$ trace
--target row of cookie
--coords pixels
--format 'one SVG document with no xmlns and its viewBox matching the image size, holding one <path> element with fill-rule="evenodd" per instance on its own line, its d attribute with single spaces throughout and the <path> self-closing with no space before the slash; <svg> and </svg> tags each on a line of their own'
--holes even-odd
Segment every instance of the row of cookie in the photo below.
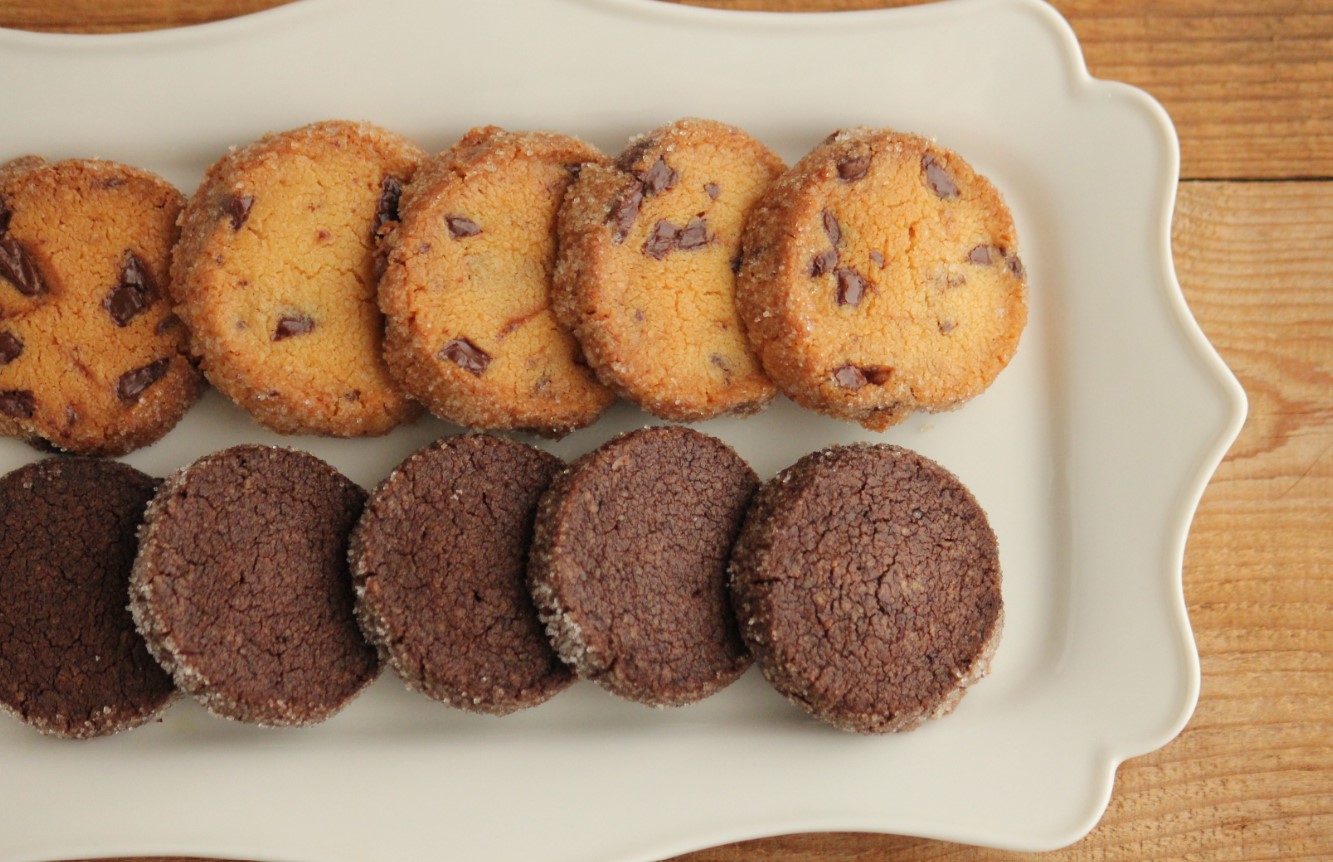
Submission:
<svg viewBox="0 0 1333 862">
<path fill-rule="evenodd" d="M 182 212 L 179 193 L 149 173 L 107 163 L 18 160 L 0 169 L 0 276 L 15 290 L 0 292 L 0 431 L 84 453 L 117 455 L 166 433 L 198 396 L 201 382 L 187 353 L 221 392 L 277 432 L 348 436 L 383 433 L 426 407 L 441 418 L 475 430 L 524 429 L 555 436 L 593 422 L 619 394 L 662 419 L 690 421 L 763 409 L 779 389 L 804 406 L 881 429 L 917 410 L 949 409 L 983 390 L 1012 357 L 1026 319 L 1026 282 L 1011 219 L 997 191 L 959 156 L 918 137 L 871 128 L 837 132 L 791 168 L 740 129 L 688 118 L 638 138 L 614 160 L 567 135 L 478 128 L 434 158 L 399 136 L 366 124 L 325 122 L 266 137 L 216 161 Z"/>
<path fill-rule="evenodd" d="M 410 456 L 369 496 L 324 462 L 301 451 L 248 445 L 206 456 L 160 484 L 119 462 L 85 458 L 53 459 L 22 467 L 0 482 L 0 704 L 47 734 L 88 738 L 135 726 L 158 716 L 180 689 L 220 716 L 263 725 L 302 725 L 327 719 L 390 665 L 409 687 L 461 709 L 500 715 L 541 703 L 581 676 L 627 699 L 655 706 L 694 703 L 733 682 L 755 658 L 776 689 L 829 724 L 860 732 L 900 731 L 948 711 L 987 667 L 1001 628 L 1002 602 L 995 538 L 975 500 L 950 473 L 914 452 L 886 445 L 841 447 L 806 457 L 765 485 L 725 443 L 683 427 L 658 427 L 623 434 L 569 466 L 535 448 L 487 434 L 447 437 Z"/>
</svg>

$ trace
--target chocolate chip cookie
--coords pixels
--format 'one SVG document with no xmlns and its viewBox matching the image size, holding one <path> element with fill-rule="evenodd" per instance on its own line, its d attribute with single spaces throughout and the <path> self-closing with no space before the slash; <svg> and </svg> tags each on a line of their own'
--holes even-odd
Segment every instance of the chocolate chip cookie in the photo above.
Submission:
<svg viewBox="0 0 1333 862">
<path fill-rule="evenodd" d="M 173 290 L 191 334 L 191 345 L 211 383 L 261 423 L 278 432 L 352 436 L 382 434 L 417 415 L 419 407 L 400 391 L 381 358 L 383 322 L 376 300 L 379 259 L 376 239 L 396 221 L 399 195 L 425 153 L 408 140 L 369 124 L 329 121 L 270 136 L 231 152 L 213 165 L 182 215 L 182 234 L 173 265 Z"/>
<path fill-rule="evenodd" d="M 153 654 L 173 675 L 178 686 L 217 715 L 261 725 L 305 725 L 329 718 L 372 681 L 380 669 L 376 650 L 364 641 L 355 619 L 353 589 L 347 566 L 347 537 L 361 513 L 365 493 L 324 462 L 302 451 L 244 444 L 200 459 L 167 480 L 149 505 L 130 582 L 130 609 Z"/>
<path fill-rule="evenodd" d="M 388 266 L 380 287 L 380 302 L 387 319 L 386 361 L 402 385 L 439 417 L 472 429 L 522 429 L 557 436 L 592 423 L 615 398 L 586 365 L 573 336 L 558 323 L 551 309 L 551 278 L 556 256 L 555 215 L 569 185 L 580 171 L 607 160 L 596 148 L 569 136 L 543 132 L 513 133 L 492 126 L 471 130 L 454 146 L 427 161 L 402 196 L 402 223 L 388 235 Z"/>
<path fill-rule="evenodd" d="M 804 406 L 881 431 L 917 410 L 938 411 L 952 409 L 986 389 L 1013 356 L 1026 321 L 1026 278 L 1012 219 L 998 191 L 960 156 L 925 139 L 882 129 L 858 128 L 836 132 L 771 185 L 746 226 L 737 300 L 748 334 L 766 370 L 786 395 Z"/>
<path fill-rule="evenodd" d="M 529 586 L 556 652 L 580 675 L 623 697 L 655 706 L 680 705 L 699 700 L 732 683 L 751 664 L 729 605 L 726 582 L 727 559 L 758 479 L 745 462 L 724 442 L 684 427 L 656 427 L 625 433 L 577 461 L 558 476 L 541 500 L 528 570 Z"/>
<path fill-rule="evenodd" d="M 896 446 L 860 444 L 833 448 L 807 456 L 765 484 L 756 497 L 732 557 L 731 590 L 743 637 L 768 680 L 783 694 L 821 720 L 852 732 L 879 733 L 907 730 L 952 711 L 970 685 L 986 674 L 1002 628 L 1003 606 L 997 544 L 984 512 L 958 479 L 935 462 Z"/>
<path fill-rule="evenodd" d="M 0 706 L 44 733 L 73 739 L 100 736 L 144 724 L 164 712 L 175 691 L 171 680 L 150 655 L 126 607 L 129 576 L 136 549 L 135 531 L 157 483 L 126 464 L 89 458 L 57 458 L 27 465 L 0 478 Z"/>
<path fill-rule="evenodd" d="M 184 329 L 172 310 L 167 288 L 170 252 L 177 236 L 176 219 L 184 200 L 178 191 L 163 179 L 143 170 L 108 161 L 74 160 L 51 163 L 29 156 L 0 166 L 0 434 L 20 437 L 73 453 L 118 456 L 159 439 L 177 423 L 201 393 L 202 379 L 186 355 Z"/>
<path fill-rule="evenodd" d="M 676 421 L 698 421 L 729 412 L 752 413 L 769 403 L 776 391 L 747 342 L 735 304 L 735 275 L 743 221 L 759 196 L 785 166 L 777 156 L 741 130 L 713 121 L 687 118 L 654 131 L 636 141 L 611 165 L 588 165 L 570 190 L 559 217 L 560 256 L 555 275 L 555 312 L 582 344 L 587 361 L 607 385 L 655 416 Z"/>
<path fill-rule="evenodd" d="M 483 434 L 446 437 L 409 457 L 373 493 L 351 540 L 350 557 L 357 594 L 357 615 L 365 634 L 408 686 L 449 705 L 473 711 L 501 715 L 543 702 L 568 686 L 574 677 L 549 646 L 525 584 L 525 571 L 537 500 L 564 463 L 554 456 L 523 444 Z"/>
</svg>

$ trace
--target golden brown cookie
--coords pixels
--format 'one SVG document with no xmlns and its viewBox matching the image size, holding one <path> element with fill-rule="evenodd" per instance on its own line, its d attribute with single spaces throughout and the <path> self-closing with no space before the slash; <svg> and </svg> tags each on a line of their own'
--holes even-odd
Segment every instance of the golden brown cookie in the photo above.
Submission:
<svg viewBox="0 0 1333 862">
<path fill-rule="evenodd" d="M 381 434 L 416 415 L 419 409 L 394 383 L 381 356 L 383 322 L 376 302 L 377 238 L 397 217 L 398 197 L 425 153 L 408 140 L 368 124 L 332 120 L 269 136 L 230 153 L 213 165 L 182 215 L 182 235 L 173 266 L 173 288 L 191 335 L 191 346 L 211 383 L 261 423 L 279 432 L 352 436 Z"/>
<path fill-rule="evenodd" d="M 202 380 L 185 353 L 185 331 L 173 313 L 167 287 L 169 263 L 183 196 L 155 174 L 110 161 L 74 160 L 49 163 L 33 156 L 0 165 L 0 434 L 44 442 L 64 450 L 86 454 L 119 455 L 157 440 L 175 425 L 201 393 Z"/>
<path fill-rule="evenodd" d="M 735 271 L 743 222 L 753 203 L 785 166 L 775 154 L 739 129 L 709 120 L 685 119 L 658 129 L 633 143 L 612 165 L 588 165 L 568 194 L 559 219 L 560 257 L 556 270 L 555 309 L 561 321 L 576 333 L 589 363 L 605 383 L 652 414 L 669 420 L 697 421 L 729 412 L 750 413 L 763 408 L 777 392 L 748 344 L 734 303 Z"/>
<path fill-rule="evenodd" d="M 495 126 L 471 130 L 454 146 L 427 161 L 403 193 L 401 224 L 388 234 L 388 265 L 380 286 L 380 303 L 387 320 L 385 359 L 402 386 L 440 418 L 474 429 L 524 429 L 557 436 L 593 422 L 614 399 L 583 361 L 574 337 L 561 327 L 550 307 L 551 275 L 555 260 L 554 217 L 569 184 L 583 167 L 607 161 L 597 149 L 577 139 L 553 133 L 511 133 Z"/>
<path fill-rule="evenodd" d="M 923 138 L 882 129 L 859 128 L 835 132 L 772 185 L 747 224 L 737 300 L 750 339 L 769 374 L 788 397 L 807 407 L 882 431 L 916 410 L 947 411 L 983 391 L 1012 358 L 1026 321 L 1026 280 L 1012 219 L 998 191 L 959 156 Z"/>
</svg>

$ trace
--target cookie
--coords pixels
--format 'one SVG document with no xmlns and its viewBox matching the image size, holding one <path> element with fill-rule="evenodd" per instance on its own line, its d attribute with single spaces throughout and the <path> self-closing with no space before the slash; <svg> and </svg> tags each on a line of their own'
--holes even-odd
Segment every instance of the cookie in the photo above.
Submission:
<svg viewBox="0 0 1333 862">
<path fill-rule="evenodd" d="M 538 498 L 564 463 L 554 456 L 514 441 L 483 435 L 445 437 L 408 458 L 372 494 L 350 543 L 350 558 L 357 595 L 357 615 L 365 634 L 408 686 L 446 704 L 473 711 L 501 715 L 541 703 L 567 687 L 574 677 L 549 646 L 524 582 L 527 555 Z"/>
<path fill-rule="evenodd" d="M 399 195 L 425 153 L 407 139 L 367 124 L 329 121 L 274 135 L 233 151 L 212 165 L 181 217 L 182 234 L 173 265 L 173 290 L 191 335 L 191 345 L 211 383 L 261 423 L 277 432 L 351 436 L 382 434 L 417 415 L 419 407 L 402 393 L 382 360 L 383 321 L 375 298 L 379 265 L 376 238 L 396 220 Z"/>
<path fill-rule="evenodd" d="M 0 479 L 0 706 L 45 734 L 71 738 L 91 738 L 138 726 L 161 715 L 174 695 L 173 682 L 150 655 L 126 607 L 130 571 L 136 549 L 135 532 L 156 484 L 153 479 L 122 463 L 86 458 L 59 458 L 25 465 Z"/>
<path fill-rule="evenodd" d="M 653 415 L 675 421 L 698 421 L 730 412 L 745 414 L 761 410 L 777 392 L 747 342 L 734 300 L 735 277 L 743 220 L 759 196 L 785 165 L 763 145 L 738 129 L 714 121 L 686 119 L 661 128 L 634 142 L 612 165 L 588 165 L 567 195 L 558 223 L 560 254 L 555 276 L 555 310 L 561 321 L 577 335 L 589 364 L 606 384 Z"/>
<path fill-rule="evenodd" d="M 1002 628 L 1003 607 L 997 542 L 984 513 L 970 492 L 950 472 L 919 454 L 895 446 L 860 444 L 833 448 L 807 456 L 766 483 L 757 495 L 733 554 L 730 587 L 744 639 L 767 679 L 779 692 L 823 721 L 852 732 L 881 733 L 907 730 L 952 711 L 970 685 L 986 674 Z"/>
<path fill-rule="evenodd" d="M 330 717 L 373 680 L 380 668 L 376 652 L 362 637 L 353 614 L 353 590 L 347 566 L 347 538 L 362 510 L 365 493 L 323 461 L 301 451 L 244 444 L 200 459 L 167 480 L 149 505 L 130 582 L 130 607 L 152 653 L 173 676 L 178 686 L 216 714 L 239 721 L 269 725 L 305 725 Z"/>
<path fill-rule="evenodd" d="M 998 191 L 960 156 L 925 139 L 881 129 L 856 128 L 833 133 L 771 186 L 746 225 L 736 299 L 749 337 L 770 376 L 786 395 L 805 407 L 882 431 L 914 412 L 950 410 L 985 390 L 1013 356 L 1026 321 L 1026 280 L 1013 221 Z"/>
<path fill-rule="evenodd" d="M 724 442 L 684 427 L 654 427 L 622 434 L 574 463 L 557 477 L 540 502 L 528 571 L 529 587 L 555 650 L 580 675 L 622 697 L 656 706 L 681 705 L 705 698 L 734 681 L 751 664 L 729 604 L 726 582 L 727 559 L 758 479 L 745 462 Z"/>
<path fill-rule="evenodd" d="M 168 294 L 168 269 L 183 197 L 172 185 L 150 172 L 104 160 L 73 160 L 50 163 L 34 156 L 0 165 L 0 435 L 22 437 L 43 447 L 90 455 L 121 455 L 157 440 L 173 428 L 201 393 L 202 379 L 189 360 L 184 329 L 173 312 Z"/>
<path fill-rule="evenodd" d="M 607 161 L 597 149 L 572 137 L 552 133 L 511 133 L 495 126 L 470 130 L 457 144 L 427 161 L 402 195 L 402 223 L 388 235 L 388 266 L 380 285 L 380 302 L 387 321 L 385 357 L 395 377 L 437 416 L 468 428 L 494 430 L 520 429 L 558 436 L 593 422 L 615 398 L 587 367 L 572 335 L 558 323 L 551 309 L 551 280 L 556 251 L 554 219 L 567 187 L 584 167 Z"/>
</svg>

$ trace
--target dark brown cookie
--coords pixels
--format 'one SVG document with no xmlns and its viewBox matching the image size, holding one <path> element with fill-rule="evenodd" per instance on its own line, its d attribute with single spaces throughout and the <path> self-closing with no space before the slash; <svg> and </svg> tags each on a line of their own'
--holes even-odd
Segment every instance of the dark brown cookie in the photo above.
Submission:
<svg viewBox="0 0 1333 862">
<path fill-rule="evenodd" d="M 680 705 L 704 698 L 734 681 L 750 664 L 729 605 L 726 584 L 727 560 L 747 505 L 758 484 L 756 475 L 730 447 L 716 439 L 684 427 L 655 427 L 623 434 L 582 458 L 558 476 L 541 500 L 529 565 L 529 585 L 550 639 L 561 657 L 580 675 L 623 697 L 652 705 Z"/>
<path fill-rule="evenodd" d="M 178 685 L 214 713 L 237 720 L 267 725 L 303 725 L 330 717 L 375 678 L 379 665 L 375 650 L 362 638 L 353 614 L 353 590 L 347 567 L 347 538 L 361 512 L 365 493 L 322 460 L 301 451 L 245 444 L 207 456 L 169 478 L 149 506 L 131 579 L 131 610 L 155 657 L 173 674 Z"/>
<path fill-rule="evenodd" d="M 351 539 L 350 556 L 357 597 L 357 616 L 366 635 L 408 686 L 453 707 L 500 715 L 543 702 L 568 686 L 574 677 L 551 649 L 527 591 L 524 573 L 538 498 L 563 465 L 558 458 L 535 448 L 498 437 L 466 434 L 442 439 L 411 456 L 374 491 Z"/>
<path fill-rule="evenodd" d="M 169 704 L 174 691 L 171 679 L 150 655 L 126 608 L 129 575 L 136 549 L 135 532 L 156 484 L 153 479 L 122 463 L 81 458 L 60 458 L 26 465 L 0 479 L 0 706 L 46 734 L 74 738 L 96 737 L 140 725 L 158 716 Z"/>
<path fill-rule="evenodd" d="M 950 472 L 917 453 L 894 446 L 860 444 L 829 449 L 806 457 L 764 485 L 755 500 L 732 558 L 732 596 L 744 638 L 766 677 L 780 692 L 818 718 L 846 730 L 871 734 L 906 730 L 953 710 L 968 686 L 986 674 L 1001 631 L 1003 611 L 997 544 L 984 512 L 969 491 Z"/>
</svg>

